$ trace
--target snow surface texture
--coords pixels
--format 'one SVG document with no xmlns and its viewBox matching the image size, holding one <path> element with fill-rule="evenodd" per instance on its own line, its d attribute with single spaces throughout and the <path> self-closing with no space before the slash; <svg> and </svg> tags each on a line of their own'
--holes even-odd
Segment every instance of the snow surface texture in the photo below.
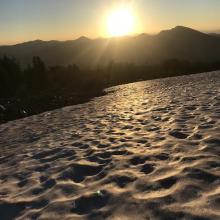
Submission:
<svg viewBox="0 0 220 220">
<path fill-rule="evenodd" d="M 198 219 L 203 220 L 220 218 L 220 71 L 189 76 L 162 79 L 119 86 L 108 89 L 109 94 L 84 104 L 64 108 L 0 125 L 0 219 L 4 220 L 11 219 L 110 219 L 116 220 L 145 219 Z"/>
</svg>

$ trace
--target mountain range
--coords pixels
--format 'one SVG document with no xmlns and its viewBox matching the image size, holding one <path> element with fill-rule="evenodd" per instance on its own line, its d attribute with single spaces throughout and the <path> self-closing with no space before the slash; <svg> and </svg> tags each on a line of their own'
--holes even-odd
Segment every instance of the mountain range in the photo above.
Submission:
<svg viewBox="0 0 220 220">
<path fill-rule="evenodd" d="M 82 68 L 93 68 L 99 66 L 103 66 L 107 65 L 111 62 L 132 63 L 139 65 L 146 63 L 156 63 L 170 59 L 176 59 L 192 61 L 212 62 L 220 60 L 220 35 L 203 33 L 187 27 L 179 26 L 172 29 L 163 31 L 156 35 L 143 34 L 136 36 L 123 37 L 90 39 L 86 37 L 80 37 L 79 39 L 66 41 L 47 41 L 37 40 L 9 46 L 0 46 L 0 56 L 6 55 L 15 57 L 20 62 L 22 66 L 27 65 L 31 62 L 33 56 L 38 56 L 42 58 L 47 65 L 61 65 L 76 64 Z"/>
</svg>

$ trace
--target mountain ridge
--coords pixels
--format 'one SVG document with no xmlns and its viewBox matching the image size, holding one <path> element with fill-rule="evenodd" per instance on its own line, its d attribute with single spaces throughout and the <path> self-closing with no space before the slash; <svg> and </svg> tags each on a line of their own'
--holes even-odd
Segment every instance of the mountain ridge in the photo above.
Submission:
<svg viewBox="0 0 220 220">
<path fill-rule="evenodd" d="M 98 66 L 103 66 L 107 65 L 111 62 L 132 63 L 139 65 L 147 62 L 154 63 L 160 62 L 167 59 L 177 59 L 193 61 L 212 62 L 220 59 L 220 39 L 215 35 L 201 32 L 188 27 L 181 26 L 177 26 L 169 30 L 162 31 L 156 35 L 149 35 L 143 33 L 139 35 L 109 38 L 100 38 L 92 39 L 82 36 L 74 40 L 62 41 L 58 41 L 54 40 L 48 41 L 37 40 L 9 46 L 0 46 L 0 56 L 6 55 L 15 57 L 21 64 L 26 66 L 30 63 L 33 56 L 39 56 L 44 60 L 47 65 L 63 65 L 76 64 L 83 68 L 94 68 Z"/>
</svg>

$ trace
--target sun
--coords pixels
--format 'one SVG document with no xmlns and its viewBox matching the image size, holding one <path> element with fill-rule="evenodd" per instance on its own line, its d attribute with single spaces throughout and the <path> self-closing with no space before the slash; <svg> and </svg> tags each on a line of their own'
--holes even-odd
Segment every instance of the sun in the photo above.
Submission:
<svg viewBox="0 0 220 220">
<path fill-rule="evenodd" d="M 134 31 L 134 25 L 135 25 L 133 12 L 130 8 L 126 7 L 122 7 L 115 10 L 110 13 L 107 18 L 107 27 L 108 35 L 112 37 L 123 36 L 130 34 Z"/>
</svg>

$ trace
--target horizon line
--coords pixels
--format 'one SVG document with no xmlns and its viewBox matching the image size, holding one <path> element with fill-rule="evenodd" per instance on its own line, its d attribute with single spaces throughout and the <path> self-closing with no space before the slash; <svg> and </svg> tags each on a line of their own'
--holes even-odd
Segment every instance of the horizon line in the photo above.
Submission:
<svg viewBox="0 0 220 220">
<path fill-rule="evenodd" d="M 178 27 L 181 27 L 190 29 L 206 34 L 220 34 L 220 29 L 218 30 L 203 30 L 195 29 L 191 27 L 180 25 L 178 25 L 172 28 L 166 29 L 161 29 L 160 31 L 152 33 L 143 32 L 141 33 L 136 33 L 128 35 L 121 36 L 103 37 L 100 36 L 100 37 L 91 38 L 84 35 L 82 35 L 73 39 L 60 40 L 56 39 L 47 40 L 39 39 L 28 40 L 26 41 L 15 43 L 4 44 L 0 44 L 0 47 L 9 46 L 14 46 L 27 43 L 39 41 L 44 42 L 53 42 L 51 41 L 59 42 L 63 42 L 74 41 L 78 40 L 82 38 L 85 38 L 89 40 L 108 39 L 119 39 L 129 37 L 134 37 L 142 35 L 156 36 L 157 35 L 164 31 L 168 31 L 174 29 Z"/>
</svg>

